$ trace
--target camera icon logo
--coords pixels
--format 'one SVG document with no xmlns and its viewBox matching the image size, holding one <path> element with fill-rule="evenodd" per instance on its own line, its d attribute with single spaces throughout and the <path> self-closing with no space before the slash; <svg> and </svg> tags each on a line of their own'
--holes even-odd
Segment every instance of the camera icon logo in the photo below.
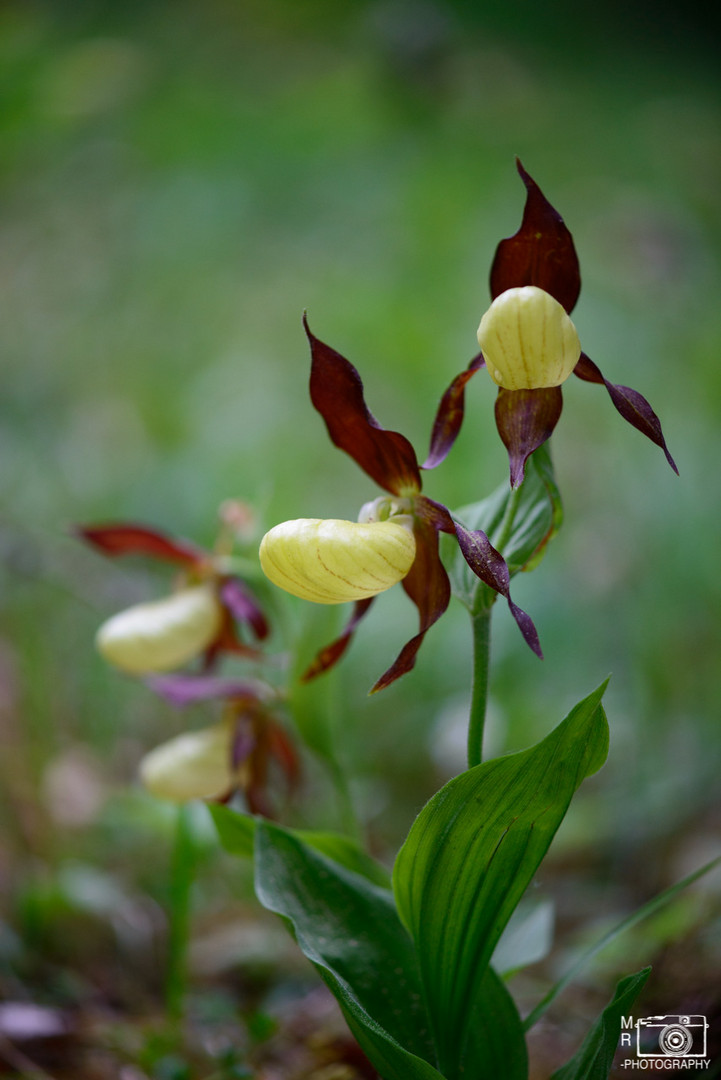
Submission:
<svg viewBox="0 0 721 1080">
<path fill-rule="evenodd" d="M 636 1052 L 638 1057 L 661 1057 L 674 1058 L 706 1056 L 706 1034 L 709 1025 L 704 1015 L 674 1015 L 650 1016 L 636 1020 L 637 1046 Z"/>
</svg>

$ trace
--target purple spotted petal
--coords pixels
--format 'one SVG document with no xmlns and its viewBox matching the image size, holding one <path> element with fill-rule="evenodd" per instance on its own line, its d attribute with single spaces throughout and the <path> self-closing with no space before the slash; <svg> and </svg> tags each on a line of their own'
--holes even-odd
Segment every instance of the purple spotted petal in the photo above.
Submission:
<svg viewBox="0 0 721 1080">
<path fill-rule="evenodd" d="M 467 369 L 456 376 L 442 397 L 433 426 L 428 457 L 421 468 L 426 469 L 435 468 L 445 459 L 452 447 L 460 431 L 464 415 L 464 398 L 465 386 L 470 379 L 485 363 L 482 353 L 478 353 L 471 361 Z"/>
<path fill-rule="evenodd" d="M 145 681 L 150 689 L 174 706 L 180 708 L 197 703 L 212 700 L 250 700 L 260 702 L 268 702 L 276 696 L 272 687 L 258 680 L 223 677 L 208 675 L 179 674 L 175 674 L 149 677 Z"/>
<path fill-rule="evenodd" d="M 605 379 L 597 365 L 583 352 L 573 372 L 582 380 L 605 385 L 615 407 L 624 419 L 662 449 L 670 466 L 678 475 L 678 469 L 667 447 L 659 419 L 646 399 L 639 393 L 631 388 L 611 383 Z"/>
<path fill-rule="evenodd" d="M 561 415 L 563 400 L 560 386 L 538 389 L 508 390 L 500 387 L 495 407 L 495 413 L 497 429 L 509 455 L 511 485 L 514 489 L 523 482 L 527 458 L 550 437 Z"/>
<path fill-rule="evenodd" d="M 328 670 L 336 664 L 345 652 L 358 625 L 367 612 L 373 601 L 373 597 L 354 602 L 352 614 L 341 635 L 318 653 L 310 666 L 301 677 L 301 682 L 307 682 Z"/>
<path fill-rule="evenodd" d="M 510 595 L 510 576 L 508 567 L 502 555 L 493 547 L 485 533 L 480 530 L 470 531 L 456 521 L 445 507 L 425 497 L 418 499 L 418 511 L 429 521 L 433 521 L 436 528 L 457 538 L 461 552 L 472 571 L 487 585 L 506 599 L 510 610 L 529 647 L 541 658 L 543 656 L 536 628 L 530 616 L 513 602 Z"/>
<path fill-rule="evenodd" d="M 369 411 L 365 403 L 361 378 L 354 366 L 340 354 L 312 335 L 304 315 L 304 326 L 310 343 L 312 360 L 310 383 L 311 401 L 324 419 L 331 439 L 336 446 L 348 453 L 363 470 L 382 487 L 393 494 L 400 495 L 420 491 L 421 479 L 415 451 L 408 440 L 400 433 L 382 428 Z"/>
<path fill-rule="evenodd" d="M 267 621 L 258 603 L 250 590 L 240 578 L 230 576 L 223 579 L 220 589 L 220 598 L 222 603 L 237 621 L 249 624 L 257 639 L 262 640 L 268 637 L 269 629 Z"/>
<path fill-rule="evenodd" d="M 508 289 L 530 285 L 543 289 L 556 299 L 570 313 L 578 298 L 581 283 L 578 259 L 571 234 L 560 215 L 548 201 L 517 158 L 517 169 L 527 189 L 527 196 L 521 227 L 512 237 L 502 240 L 497 249 L 492 266 L 490 279 L 491 293 L 493 299 Z"/>
<path fill-rule="evenodd" d="M 449 579 L 438 554 L 438 533 L 435 527 L 427 521 L 417 518 L 413 526 L 416 540 L 416 557 L 410 571 L 402 583 L 405 591 L 418 609 L 420 629 L 418 633 L 407 642 L 392 665 L 373 686 L 371 694 L 381 690 L 412 669 L 426 633 L 447 609 L 451 594 Z"/>
</svg>

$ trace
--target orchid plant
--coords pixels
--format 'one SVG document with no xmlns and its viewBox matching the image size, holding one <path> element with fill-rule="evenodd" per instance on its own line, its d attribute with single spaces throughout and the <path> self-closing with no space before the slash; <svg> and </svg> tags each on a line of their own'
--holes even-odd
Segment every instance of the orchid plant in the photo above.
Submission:
<svg viewBox="0 0 721 1080">
<path fill-rule="evenodd" d="M 339 662 L 376 596 L 399 582 L 418 611 L 419 629 L 371 688 L 378 692 L 412 671 L 425 636 L 446 611 L 453 593 L 469 608 L 473 630 L 473 676 L 466 771 L 450 780 L 421 811 L 396 858 L 391 876 L 354 838 L 329 831 L 308 833 L 279 823 L 274 767 L 292 795 L 302 756 L 287 731 L 292 687 L 278 685 L 278 667 L 263 649 L 269 639 L 269 620 L 248 584 L 228 569 L 228 559 L 144 526 L 115 524 L 80 529 L 81 537 L 107 555 L 141 554 L 180 566 L 182 576 L 171 596 L 137 606 L 110 619 L 98 633 L 98 648 L 117 668 L 145 679 L 149 688 L 180 707 L 198 701 L 218 701 L 223 713 L 215 726 L 178 736 L 145 757 L 140 775 L 153 794 L 178 801 L 206 798 L 226 850 L 254 860 L 256 892 L 262 905 L 281 916 L 339 1003 L 353 1033 L 382 1080 L 525 1080 L 529 1069 L 525 1034 L 564 984 L 554 987 L 524 1021 L 503 978 L 510 966 L 502 948 L 508 923 L 522 918 L 517 908 L 581 782 L 604 764 L 609 734 L 602 703 L 605 684 L 590 693 L 540 743 L 518 754 L 482 760 L 491 614 L 497 596 L 504 597 L 528 647 L 543 656 L 533 620 L 510 598 L 511 577 L 536 566 L 561 523 L 561 503 L 547 444 L 562 411 L 562 383 L 571 375 L 605 385 L 619 414 L 661 448 L 675 471 L 657 416 L 638 391 L 609 382 L 583 352 L 571 316 L 580 288 L 578 261 L 570 231 L 521 164 L 517 164 L 527 195 L 521 228 L 498 246 L 491 270 L 491 302 L 478 327 L 480 351 L 452 381 L 440 400 L 426 459 L 421 463 L 406 436 L 381 426 L 367 408 L 360 374 L 346 358 L 314 335 L 303 318 L 311 355 L 310 396 L 332 439 L 385 493 L 362 505 L 356 520 L 307 518 L 279 523 L 265 534 L 258 553 L 263 572 L 278 587 L 314 604 L 353 604 L 342 633 L 322 649 L 300 677 L 304 682 L 321 676 Z M 499 387 L 494 419 L 510 461 L 510 481 L 494 493 L 456 513 L 422 493 L 422 474 L 447 460 L 462 425 L 466 386 L 482 367 Z M 646 969 L 624 977 L 576 1055 L 554 1073 L 554 1080 L 608 1077 L 622 1020 L 649 975 Z M 222 676 L 214 670 L 227 654 L 253 667 L 254 675 Z"/>
</svg>

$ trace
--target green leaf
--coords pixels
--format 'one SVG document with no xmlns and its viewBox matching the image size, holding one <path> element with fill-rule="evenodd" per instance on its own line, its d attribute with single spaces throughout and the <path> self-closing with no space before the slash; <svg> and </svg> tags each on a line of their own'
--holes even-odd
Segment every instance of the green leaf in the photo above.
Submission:
<svg viewBox="0 0 721 1080">
<path fill-rule="evenodd" d="M 384 1080 L 444 1080 L 431 1062 L 434 1058 L 428 1019 L 423 1002 L 417 961 L 411 940 L 398 917 L 391 891 L 381 888 L 316 851 L 288 831 L 260 819 L 256 823 L 256 892 L 262 905 L 283 917 L 291 926 L 298 943 L 337 998 L 354 1035 Z"/>
<path fill-rule="evenodd" d="M 252 858 L 254 853 L 255 818 L 250 815 L 236 811 L 224 805 L 216 803 L 208 803 L 208 809 L 217 831 L 222 846 L 228 853 L 247 858 Z"/>
<path fill-rule="evenodd" d="M 467 1002 L 467 1040 L 463 1057 L 458 1073 L 447 1073 L 448 1078 L 456 1075 L 481 1080 L 528 1080 L 528 1057 L 522 1023 L 515 1003 L 504 983 L 493 968 L 488 966 L 480 979 L 473 999 Z"/>
<path fill-rule="evenodd" d="M 582 779 L 602 766 L 608 747 L 608 729 L 601 702 L 605 684 L 581 702 L 551 734 L 532 749 L 478 765 L 451 781 L 423 808 L 396 860 L 393 881 L 399 914 L 416 944 L 423 985 L 438 1052 L 439 1068 L 451 1080 L 463 1074 L 479 1076 L 479 1061 L 472 1055 L 471 1032 L 478 1015 L 477 1000 L 488 963 L 504 928 L 541 861 Z"/>
<path fill-rule="evenodd" d="M 470 530 L 482 529 L 504 556 L 512 576 L 520 571 L 533 569 L 541 560 L 548 544 L 561 526 L 563 515 L 560 494 L 556 484 L 548 447 L 543 446 L 532 455 L 527 464 L 525 481 L 514 495 L 506 482 L 485 500 L 462 508 L 452 514 Z M 456 543 L 442 537 L 444 559 L 455 595 L 474 613 L 492 605 L 496 595 L 475 576 L 461 554 Z"/>
<path fill-rule="evenodd" d="M 390 890 L 390 874 L 383 866 L 370 856 L 353 840 L 340 834 L 316 831 L 294 830 L 295 835 L 315 850 L 354 872 L 363 876 L 376 885 L 387 890 Z"/>
<path fill-rule="evenodd" d="M 340 834 L 319 831 L 289 830 L 305 843 L 347 868 L 365 877 L 375 884 L 387 889 L 390 884 L 390 876 L 384 867 L 365 852 L 354 840 Z M 209 804 L 208 808 L 217 830 L 222 846 L 231 854 L 252 859 L 254 852 L 254 841 L 257 819 L 247 814 L 239 812 L 221 804 Z"/>
<path fill-rule="evenodd" d="M 578 1052 L 563 1066 L 553 1074 L 551 1080 L 607 1080 L 612 1066 L 621 1031 L 621 1017 L 629 1014 L 638 995 L 645 984 L 652 968 L 648 967 L 636 973 L 621 979 L 617 985 L 614 996 L 594 1024 Z"/>
</svg>

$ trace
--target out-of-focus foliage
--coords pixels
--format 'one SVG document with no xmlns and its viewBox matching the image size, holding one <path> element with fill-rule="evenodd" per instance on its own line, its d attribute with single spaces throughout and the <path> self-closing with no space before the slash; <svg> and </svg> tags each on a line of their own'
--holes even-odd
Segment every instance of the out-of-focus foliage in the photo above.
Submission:
<svg viewBox="0 0 721 1080">
<path fill-rule="evenodd" d="M 67 536 L 70 522 L 135 518 L 207 544 L 220 500 L 237 495 L 256 507 L 259 531 L 293 517 L 353 517 L 373 492 L 357 469 L 332 447 L 307 398 L 309 363 L 300 315 L 362 369 L 369 408 L 412 438 L 422 456 L 439 395 L 476 350 L 475 329 L 488 301 L 487 276 L 496 242 L 516 229 L 524 194 L 512 161 L 517 153 L 572 229 L 586 277 L 574 318 L 586 349 L 612 381 L 630 383 L 654 403 L 682 476 L 674 478 L 659 453 L 610 410 L 602 388 L 570 383 L 552 451 L 567 522 L 536 574 L 514 581 L 514 597 L 537 622 L 546 658 L 542 665 L 521 645 L 505 610 L 494 614 L 491 749 L 519 749 L 549 730 L 554 718 L 609 671 L 610 758 L 559 837 L 566 860 L 590 860 L 589 880 L 626 881 L 589 902 L 600 915 L 619 914 L 705 859 L 718 823 L 717 780 L 721 759 L 717 706 L 721 595 L 715 462 L 721 457 L 720 288 L 721 97 L 710 28 L 695 23 L 684 6 L 490 3 L 474 5 L 430 0 L 271 2 L 9 3 L 0 11 L 0 366 L 0 741 L 0 876 L 9 883 L 2 952 L 27 979 L 49 964 L 68 996 L 68 970 L 92 981 L 93 946 L 70 932 L 89 904 L 104 936 L 117 903 L 127 903 L 134 944 L 150 934 L 167 886 L 158 853 L 169 831 L 164 809 L 137 794 L 133 773 L 144 751 L 188 723 L 92 654 L 94 628 L 112 611 L 166 591 L 168 581 L 146 569 L 108 564 Z M 460 768 L 470 660 L 467 614 L 458 606 L 430 633 L 416 672 L 369 702 L 364 694 L 383 657 L 414 630 L 415 612 L 398 590 L 377 600 L 379 612 L 329 685 L 339 755 L 354 767 L 353 792 L 382 854 L 396 847 L 428 795 Z M 467 388 L 467 422 L 450 459 L 426 480 L 428 495 L 456 507 L 490 494 L 507 474 L 492 415 L 495 388 L 481 372 Z M 204 853 L 215 889 L 200 884 L 195 901 L 203 919 L 223 909 L 225 868 L 208 839 Z M 320 807 L 331 801 L 319 768 L 306 780 Z M 304 604 L 288 601 L 294 626 L 311 617 Z M 720 942 L 705 930 L 704 950 L 712 956 Z"/>
</svg>

